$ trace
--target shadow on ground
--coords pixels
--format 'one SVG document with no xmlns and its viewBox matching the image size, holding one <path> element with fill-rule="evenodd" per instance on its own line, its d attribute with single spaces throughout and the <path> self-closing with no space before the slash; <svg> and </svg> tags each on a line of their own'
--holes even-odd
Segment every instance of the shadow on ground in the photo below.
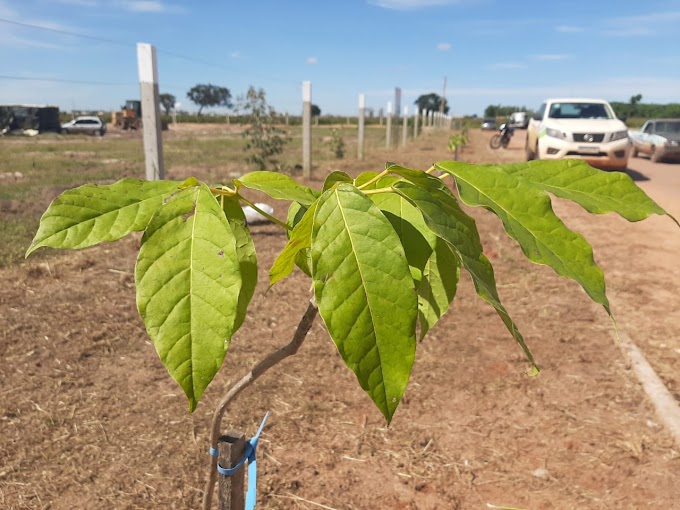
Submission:
<svg viewBox="0 0 680 510">
<path fill-rule="evenodd" d="M 628 168 L 623 172 L 629 175 L 633 180 L 637 182 L 642 181 L 646 181 L 651 180 L 647 176 L 638 171 L 634 170 L 630 168 Z"/>
</svg>

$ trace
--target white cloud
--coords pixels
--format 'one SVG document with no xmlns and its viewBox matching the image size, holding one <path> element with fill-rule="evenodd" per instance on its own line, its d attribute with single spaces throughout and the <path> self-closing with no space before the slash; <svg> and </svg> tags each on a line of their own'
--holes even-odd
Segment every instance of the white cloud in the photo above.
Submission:
<svg viewBox="0 0 680 510">
<path fill-rule="evenodd" d="M 583 32 L 585 28 L 581 27 L 565 25 L 561 25 L 556 27 L 555 26 L 555 30 L 559 32 L 566 33 L 576 33 Z"/>
<path fill-rule="evenodd" d="M 316 57 L 308 57 L 306 60 L 307 63 L 310 64 L 317 64 L 318 62 L 318 58 Z"/>
<path fill-rule="evenodd" d="M 0 46 L 8 48 L 35 48 L 57 50 L 65 50 L 66 48 L 62 46 L 37 40 L 18 36 L 8 31 L 0 32 Z"/>
<path fill-rule="evenodd" d="M 566 54 L 538 54 L 536 55 L 532 55 L 531 58 L 538 61 L 560 61 L 565 60 L 571 58 L 571 56 Z"/>
<path fill-rule="evenodd" d="M 4 1 L 0 0 L 0 17 L 7 18 L 16 18 L 17 15 L 15 10 L 14 10 L 7 5 Z"/>
<path fill-rule="evenodd" d="M 58 3 L 62 4 L 78 6 L 83 7 L 90 7 L 90 8 L 98 6 L 98 0 L 50 0 L 54 3 Z"/>
<path fill-rule="evenodd" d="M 230 58 L 231 58 L 235 60 L 240 60 L 242 57 L 241 53 L 238 51 L 234 51 L 230 54 Z"/>
<path fill-rule="evenodd" d="M 148 13 L 151 12 L 156 13 L 165 12 L 168 8 L 161 1 L 155 0 L 130 0 L 122 3 L 123 7 L 133 12 L 144 12 Z"/>
<path fill-rule="evenodd" d="M 103 9 L 108 8 L 120 9 L 132 12 L 143 13 L 177 13 L 184 12 L 184 9 L 178 6 L 170 5 L 162 0 L 114 0 L 110 1 L 98 0 L 49 0 L 54 3 L 76 6 L 79 7 Z"/>
<path fill-rule="evenodd" d="M 423 8 L 455 4 L 460 3 L 460 0 L 369 0 L 369 3 L 383 8 L 397 10 L 413 10 Z"/>
<path fill-rule="evenodd" d="M 451 49 L 452 45 L 449 43 L 441 43 L 437 44 L 437 49 L 441 51 L 447 51 Z"/>
<path fill-rule="evenodd" d="M 654 12 L 644 15 L 619 17 L 611 18 L 605 21 L 605 27 L 603 31 L 605 35 L 616 37 L 628 37 L 651 36 L 657 35 L 661 33 L 675 33 L 677 29 L 677 24 L 680 23 L 680 11 L 670 11 L 668 12 Z"/>
<path fill-rule="evenodd" d="M 0 17 L 13 21 L 19 24 L 3 24 L 0 34 L 0 47 L 11 48 L 37 48 L 57 50 L 63 50 L 67 48 L 54 42 L 54 34 L 50 34 L 49 38 L 45 38 L 45 32 L 41 31 L 33 30 L 29 32 L 26 27 L 19 26 L 22 24 L 32 25 L 55 31 L 74 31 L 73 28 L 56 22 L 45 20 L 28 18 L 24 17 L 0 0 Z M 70 39 L 68 35 L 59 36 L 60 43 Z"/>
<path fill-rule="evenodd" d="M 506 63 L 498 63 L 487 66 L 491 69 L 504 70 L 511 70 L 526 69 L 528 65 L 520 63 L 504 62 Z"/>
</svg>

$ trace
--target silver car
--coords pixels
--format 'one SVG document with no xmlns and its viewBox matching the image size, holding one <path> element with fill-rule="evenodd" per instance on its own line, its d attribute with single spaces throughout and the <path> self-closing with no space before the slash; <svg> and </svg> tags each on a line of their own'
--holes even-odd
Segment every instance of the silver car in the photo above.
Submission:
<svg viewBox="0 0 680 510">
<path fill-rule="evenodd" d="M 496 120 L 491 118 L 485 118 L 482 123 L 481 125 L 481 129 L 484 130 L 496 130 L 497 128 Z"/>
<path fill-rule="evenodd" d="M 80 133 L 96 135 L 104 135 L 106 132 L 106 125 L 102 120 L 95 116 L 82 116 L 61 125 L 61 130 L 63 134 L 76 133 Z"/>
</svg>

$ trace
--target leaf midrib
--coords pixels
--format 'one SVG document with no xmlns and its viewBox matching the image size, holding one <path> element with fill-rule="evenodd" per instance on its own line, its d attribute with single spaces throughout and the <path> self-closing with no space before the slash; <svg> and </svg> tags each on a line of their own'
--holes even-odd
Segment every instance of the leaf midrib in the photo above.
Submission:
<svg viewBox="0 0 680 510">
<path fill-rule="evenodd" d="M 189 269 L 189 303 L 191 319 L 191 324 L 190 328 L 191 334 L 191 340 L 189 343 L 191 366 L 192 388 L 193 398 L 196 398 L 196 377 L 194 377 L 194 373 L 195 365 L 193 343 L 194 343 L 194 338 L 193 301 L 193 282 L 194 278 L 193 273 L 194 252 L 195 244 L 195 233 L 199 210 L 199 200 L 202 189 L 198 187 L 196 197 L 194 204 L 194 213 L 192 216 L 191 243 Z"/>
<path fill-rule="evenodd" d="M 386 409 L 390 415 L 388 398 L 386 390 L 385 377 L 383 369 L 382 358 L 379 345 L 377 339 L 377 334 L 375 330 L 375 323 L 373 309 L 370 303 L 369 295 L 366 291 L 366 285 L 360 262 L 356 254 L 355 244 L 352 238 L 351 230 L 350 230 L 340 198 L 338 188 L 334 192 L 336 195 L 338 205 L 349 240 L 352 250 L 352 254 L 356 262 L 359 274 L 361 279 L 363 292 L 366 298 L 366 302 L 369 310 L 369 314 L 373 327 L 373 336 L 375 340 L 375 345 L 379 360 L 379 364 L 378 365 L 381 372 L 381 377 Z"/>
</svg>

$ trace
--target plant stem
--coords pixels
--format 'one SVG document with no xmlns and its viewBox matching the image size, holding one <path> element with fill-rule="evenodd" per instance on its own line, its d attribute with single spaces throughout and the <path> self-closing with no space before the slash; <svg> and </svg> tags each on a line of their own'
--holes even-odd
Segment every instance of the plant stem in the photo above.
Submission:
<svg viewBox="0 0 680 510">
<path fill-rule="evenodd" d="M 238 193 L 234 190 L 225 186 L 223 187 L 216 188 L 214 187 L 210 188 L 211 192 L 216 195 L 223 196 L 234 196 Z"/>
<path fill-rule="evenodd" d="M 260 214 L 276 224 L 287 230 L 292 230 L 292 227 L 283 222 L 271 215 L 267 213 L 258 207 L 252 202 L 246 198 L 239 194 L 237 194 L 238 198 L 244 202 Z"/>
<path fill-rule="evenodd" d="M 394 192 L 393 188 L 389 187 L 385 188 L 381 188 L 373 190 L 367 190 L 363 191 L 364 196 L 365 195 L 369 195 L 383 193 Z"/>
<path fill-rule="evenodd" d="M 308 307 L 301 319 L 290 342 L 272 353 L 259 363 L 238 381 L 232 385 L 217 405 L 213 415 L 210 440 L 211 448 L 217 448 L 220 434 L 222 418 L 229 404 L 245 389 L 268 370 L 287 357 L 296 353 L 306 337 L 318 312 L 318 308 L 313 300 L 310 300 Z M 217 457 L 211 457 L 209 478 L 206 483 L 202 506 L 203 510 L 210 510 L 212 503 L 214 488 L 217 477 Z"/>
<path fill-rule="evenodd" d="M 389 174 L 391 172 L 390 171 L 386 169 L 365 183 L 358 187 L 358 189 L 363 190 L 367 187 L 376 182 L 381 178 Z"/>
</svg>

